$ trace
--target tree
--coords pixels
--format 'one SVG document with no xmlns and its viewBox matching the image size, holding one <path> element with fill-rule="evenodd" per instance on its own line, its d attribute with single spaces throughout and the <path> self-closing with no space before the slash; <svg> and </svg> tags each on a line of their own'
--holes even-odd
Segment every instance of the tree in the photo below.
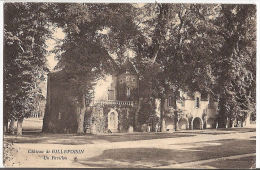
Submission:
<svg viewBox="0 0 260 170">
<path fill-rule="evenodd" d="M 248 114 L 254 112 L 255 104 L 255 57 L 255 49 L 256 27 L 255 18 L 256 10 L 254 5 L 221 5 L 221 11 L 215 23 L 217 34 L 222 37 L 223 41 L 222 46 L 218 54 L 217 61 L 212 66 L 217 83 L 216 82 L 215 91 L 220 97 L 219 105 L 220 105 L 219 127 L 226 127 L 227 123 L 232 126 L 234 120 L 239 119 L 243 121 Z M 230 120 L 229 123 L 226 119 Z"/>
<path fill-rule="evenodd" d="M 157 4 L 159 11 L 151 17 L 149 21 L 144 22 L 145 35 L 152 40 L 149 45 L 148 56 L 153 59 L 152 63 L 157 63 L 161 66 L 161 71 L 154 75 L 158 76 L 153 83 L 158 89 L 154 90 L 162 96 L 173 90 L 168 87 L 175 87 L 175 92 L 180 88 L 187 91 L 199 90 L 203 89 L 216 99 L 220 95 L 220 109 L 223 109 L 221 119 L 225 120 L 228 115 L 232 119 L 235 117 L 239 117 L 248 111 L 254 109 L 255 79 L 255 41 L 255 6 L 239 5 L 220 5 L 214 4 L 210 5 L 188 4 Z M 156 5 L 148 5 L 148 11 L 154 10 Z M 163 106 L 161 112 L 163 114 Z"/>
<path fill-rule="evenodd" d="M 65 28 L 68 38 L 62 48 L 65 51 L 60 58 L 60 65 L 65 66 L 73 65 L 71 61 L 80 61 L 82 60 L 75 60 L 74 54 L 78 55 L 76 51 L 70 53 L 69 49 L 76 49 L 79 51 L 85 48 L 85 44 L 95 44 L 95 48 L 99 51 L 104 51 L 104 57 L 99 59 L 100 62 L 106 60 L 101 67 L 95 67 L 95 69 L 100 69 L 100 73 L 105 70 L 104 66 L 112 64 L 114 68 L 120 67 L 120 63 L 125 56 L 125 53 L 128 49 L 134 51 L 135 55 L 133 59 L 135 66 L 139 71 L 141 81 L 149 82 L 144 89 L 149 89 L 146 94 L 140 94 L 138 106 L 141 106 L 143 98 L 152 97 L 161 98 L 161 119 L 163 118 L 164 112 L 164 103 L 166 96 L 169 92 L 174 92 L 176 97 L 178 89 L 189 91 L 203 89 L 216 98 L 220 96 L 220 105 L 221 119 L 225 120 L 229 116 L 230 118 L 237 117 L 243 113 L 238 110 L 254 110 L 255 86 L 255 68 L 254 64 L 255 60 L 255 30 L 254 26 L 255 12 L 254 6 L 240 5 L 222 5 L 214 4 L 210 5 L 188 4 L 147 4 L 142 7 L 127 4 L 79 4 L 71 6 L 65 4 L 59 7 L 61 11 L 59 16 L 64 17 L 60 25 Z M 92 69 L 96 60 L 87 67 Z M 115 55 L 115 58 L 111 57 L 111 53 Z M 91 57 L 84 61 L 91 61 Z M 238 72 L 234 71 L 237 69 L 241 70 Z M 138 107 L 137 112 L 142 108 Z M 91 51 L 86 53 L 91 54 Z M 105 63 L 109 61 L 110 64 Z"/>
<path fill-rule="evenodd" d="M 38 84 L 44 79 L 44 75 L 48 70 L 46 66 L 46 58 L 45 41 L 50 32 L 47 25 L 46 14 L 48 10 L 48 5 L 39 3 L 6 3 L 4 6 L 4 55 L 4 103 L 5 109 L 4 114 L 5 126 L 7 126 L 8 120 L 17 120 L 17 135 L 22 135 L 22 123 L 24 118 L 29 116 L 35 108 L 36 98 L 42 96 L 41 91 Z"/>
<path fill-rule="evenodd" d="M 91 99 L 91 94 L 95 80 L 107 73 L 113 73 L 120 69 L 122 62 L 127 56 L 128 51 L 132 51 L 134 55 L 130 57 L 138 71 L 141 81 L 146 82 L 142 88 L 147 90 L 140 94 L 136 114 L 142 111 L 142 105 L 150 99 L 161 98 L 161 125 L 164 114 L 164 103 L 168 93 L 174 93 L 176 106 L 176 99 L 178 88 L 187 91 L 202 89 L 216 97 L 220 95 L 220 125 L 224 126 L 226 118 L 235 119 L 255 112 L 255 52 L 255 5 L 228 5 L 170 4 L 148 4 L 141 6 L 134 4 L 80 4 L 6 3 L 5 8 L 5 21 L 4 32 L 5 36 L 4 67 L 4 95 L 5 109 L 4 120 L 6 127 L 9 120 L 18 120 L 18 134 L 21 134 L 21 126 L 23 118 L 28 116 L 34 109 L 35 99 L 42 95 L 38 85 L 47 71 L 46 60 L 45 40 L 50 35 L 49 24 L 62 28 L 66 35 L 62 45 L 58 46 L 55 51 L 59 62 L 55 69 L 61 69 L 70 78 L 68 82 L 73 93 L 72 100 L 76 107 L 78 126 L 78 133 L 83 133 L 83 119 L 87 108 L 86 101 Z"/>
<path fill-rule="evenodd" d="M 61 55 L 56 56 L 59 60 L 56 69 L 61 69 L 73 77 L 70 83 L 73 91 L 75 104 L 77 109 L 78 133 L 83 133 L 83 120 L 86 108 L 86 103 L 84 99 L 91 100 L 91 93 L 93 90 L 94 86 L 93 82 L 107 73 L 113 73 L 120 68 L 123 58 L 127 57 L 124 54 L 127 49 L 126 46 L 131 43 L 131 40 L 136 30 L 130 13 L 132 9 L 130 4 L 58 4 L 55 8 L 56 10 L 52 20 L 57 26 L 62 27 L 66 35 L 64 40 L 62 46 L 58 46 L 56 51 Z M 111 54 L 113 54 L 117 57 L 112 58 Z"/>
<path fill-rule="evenodd" d="M 143 46 L 139 45 L 137 51 L 141 51 L 146 54 L 136 59 L 139 61 L 140 68 L 142 75 L 148 77 L 143 79 L 147 82 L 151 82 L 150 92 L 152 92 L 154 97 L 159 97 L 161 100 L 161 128 L 164 115 L 164 103 L 168 93 L 174 93 L 174 102 L 176 106 L 176 98 L 178 89 L 182 88 L 183 90 L 187 90 L 190 85 L 195 79 L 194 71 L 201 69 L 205 66 L 201 63 L 206 61 L 207 57 L 211 54 L 210 50 L 215 49 L 209 45 L 213 39 L 211 37 L 211 41 L 207 41 L 206 36 L 202 36 L 203 33 L 197 33 L 205 30 L 204 23 L 201 23 L 202 19 L 198 15 L 196 10 L 199 5 L 168 4 L 149 4 L 144 7 L 148 11 L 147 14 L 154 17 L 145 17 L 149 19 L 144 21 L 141 29 L 146 37 L 149 37 L 146 43 L 148 47 L 146 50 Z M 204 49 L 199 48 L 203 43 L 209 47 Z M 151 15 L 152 11 L 155 14 Z"/>
</svg>

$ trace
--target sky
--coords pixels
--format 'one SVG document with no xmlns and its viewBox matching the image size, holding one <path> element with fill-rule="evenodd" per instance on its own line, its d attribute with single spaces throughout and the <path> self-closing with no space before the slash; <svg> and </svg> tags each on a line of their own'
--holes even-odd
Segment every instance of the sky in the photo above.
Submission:
<svg viewBox="0 0 260 170">
<path fill-rule="evenodd" d="M 54 38 L 48 38 L 50 39 L 46 40 L 46 44 L 48 47 L 47 49 L 50 53 L 49 54 L 47 57 L 47 63 L 49 67 L 49 68 L 52 72 L 53 70 L 56 65 L 58 61 L 55 58 L 55 54 L 50 52 L 52 50 L 54 49 L 55 45 L 57 45 L 58 40 L 61 40 L 65 38 L 65 34 L 61 28 L 55 28 L 55 29 L 52 36 Z"/>
<path fill-rule="evenodd" d="M 65 38 L 65 35 L 61 28 L 55 28 L 53 32 L 52 38 L 47 39 L 46 42 L 48 54 L 46 57 L 47 61 L 48 68 L 49 68 L 51 72 L 54 71 L 54 67 L 55 67 L 58 61 L 55 58 L 55 54 L 51 52 L 57 44 L 58 40 L 61 40 Z M 42 91 L 43 96 L 45 96 L 46 98 L 47 92 L 47 78 L 46 76 L 46 80 L 41 83 L 39 85 Z M 52 29 L 51 27 L 50 29 Z"/>
<path fill-rule="evenodd" d="M 47 56 L 47 63 L 50 70 L 52 73 L 54 70 L 54 68 L 58 62 L 55 57 L 55 53 L 53 53 L 51 52 L 57 44 L 59 40 L 61 40 L 65 38 L 65 34 L 61 28 L 55 28 L 52 37 L 54 37 L 47 40 L 46 41 L 47 49 L 49 52 L 49 54 Z M 107 98 L 107 91 L 110 86 L 110 85 L 112 82 L 112 76 L 110 75 L 106 75 L 101 79 L 97 80 L 97 83 L 94 88 L 94 93 L 95 95 L 94 100 L 106 100 Z M 41 86 L 43 93 L 44 96 L 46 96 L 47 83 L 45 82 L 43 82 L 43 83 Z M 129 55 L 131 56 L 135 55 L 131 52 L 129 52 Z M 102 32 L 105 33 L 107 32 Z"/>
<path fill-rule="evenodd" d="M 111 75 L 107 75 L 102 79 L 98 80 L 94 90 L 95 96 L 94 100 L 107 100 L 108 98 L 108 90 L 112 82 L 112 77 Z"/>
<path fill-rule="evenodd" d="M 52 37 L 54 38 L 48 38 L 50 39 L 46 40 L 47 49 L 49 52 L 49 54 L 47 56 L 47 61 L 48 67 L 52 73 L 54 70 L 54 68 L 58 62 L 55 57 L 55 53 L 53 53 L 51 52 L 57 44 L 59 40 L 61 40 L 65 38 L 65 34 L 61 28 L 54 28 L 53 34 Z M 101 79 L 97 80 L 97 82 L 94 88 L 94 100 L 106 100 L 108 99 L 107 95 L 108 93 L 108 89 L 110 86 L 112 82 L 112 76 L 110 75 L 106 75 Z M 46 96 L 47 92 L 47 84 L 45 80 L 41 86 L 43 93 L 44 96 Z M 129 49 L 125 55 L 129 57 L 129 58 L 133 58 L 135 55 L 134 51 L 130 50 Z M 102 30 L 102 34 L 106 34 L 109 30 Z"/>
</svg>

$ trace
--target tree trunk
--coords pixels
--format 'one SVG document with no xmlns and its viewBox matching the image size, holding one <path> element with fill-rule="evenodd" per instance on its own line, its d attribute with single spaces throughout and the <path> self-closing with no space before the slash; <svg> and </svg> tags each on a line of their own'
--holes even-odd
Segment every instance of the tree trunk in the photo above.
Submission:
<svg viewBox="0 0 260 170">
<path fill-rule="evenodd" d="M 14 128 L 15 123 L 15 120 L 13 119 L 11 119 L 9 126 L 8 132 L 13 135 L 14 135 L 15 131 L 15 126 Z"/>
<path fill-rule="evenodd" d="M 178 92 L 177 94 L 178 89 L 176 89 L 174 93 L 173 100 L 174 115 L 174 120 L 175 128 L 174 126 L 175 131 L 179 130 L 178 125 L 178 118 L 177 103 L 177 96 Z"/>
<path fill-rule="evenodd" d="M 8 118 L 7 120 L 6 116 L 4 116 L 3 125 L 4 125 L 3 128 L 4 133 L 7 133 L 8 131 Z"/>
<path fill-rule="evenodd" d="M 234 120 L 232 118 L 230 121 L 230 127 L 233 128 L 234 126 Z"/>
<path fill-rule="evenodd" d="M 218 123 L 218 128 L 226 128 L 227 118 L 226 114 L 225 111 L 226 113 L 225 104 L 225 100 L 224 98 L 220 98 L 219 103 L 219 108 Z"/>
<path fill-rule="evenodd" d="M 84 120 L 86 109 L 85 101 L 85 97 L 86 96 L 82 95 L 81 103 L 79 107 L 78 105 L 77 112 L 77 121 L 78 125 L 77 132 L 79 134 L 83 134 L 84 132 Z"/>
<path fill-rule="evenodd" d="M 78 127 L 77 132 L 79 134 L 83 134 L 84 132 L 84 121 L 85 113 L 86 109 L 84 108 L 77 108 L 77 113 L 78 111 L 77 116 Z"/>
<path fill-rule="evenodd" d="M 3 127 L 3 132 L 6 133 L 8 128 L 5 123 Z"/>
<path fill-rule="evenodd" d="M 165 100 L 162 96 L 161 98 L 160 107 L 160 131 L 163 132 L 165 131 L 165 122 L 164 117 L 165 107 L 164 109 Z"/>
<path fill-rule="evenodd" d="M 18 118 L 17 125 L 17 136 L 21 136 L 22 134 L 22 128 L 23 118 L 19 119 Z"/>
<path fill-rule="evenodd" d="M 143 102 L 143 98 L 140 97 L 138 103 L 138 105 L 136 111 L 134 115 L 134 131 L 138 131 L 139 130 L 138 127 L 138 115 L 141 108 L 142 102 Z"/>
</svg>

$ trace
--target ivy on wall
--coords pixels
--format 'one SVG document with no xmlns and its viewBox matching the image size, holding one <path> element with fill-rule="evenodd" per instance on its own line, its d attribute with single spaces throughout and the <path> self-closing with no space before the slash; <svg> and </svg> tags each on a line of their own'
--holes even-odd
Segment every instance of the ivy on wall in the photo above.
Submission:
<svg viewBox="0 0 260 170">
<path fill-rule="evenodd" d="M 121 132 L 127 132 L 129 128 L 129 127 L 134 125 L 134 120 L 135 108 L 133 107 L 128 107 L 116 105 L 105 105 L 101 106 L 98 106 L 92 107 L 87 111 L 86 112 L 84 121 L 85 133 L 108 133 L 108 114 L 111 110 L 111 109 L 115 110 L 118 114 L 118 131 Z"/>
</svg>

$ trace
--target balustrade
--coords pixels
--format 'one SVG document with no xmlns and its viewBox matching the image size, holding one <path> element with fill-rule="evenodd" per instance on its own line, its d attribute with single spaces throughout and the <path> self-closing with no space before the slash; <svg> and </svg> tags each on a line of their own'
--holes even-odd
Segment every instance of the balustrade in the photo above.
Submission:
<svg viewBox="0 0 260 170">
<path fill-rule="evenodd" d="M 88 101 L 88 104 L 92 105 L 90 106 L 97 105 L 121 105 L 128 106 L 132 106 L 134 105 L 133 101 L 126 101 L 110 100 L 91 100 L 93 101 Z"/>
</svg>

